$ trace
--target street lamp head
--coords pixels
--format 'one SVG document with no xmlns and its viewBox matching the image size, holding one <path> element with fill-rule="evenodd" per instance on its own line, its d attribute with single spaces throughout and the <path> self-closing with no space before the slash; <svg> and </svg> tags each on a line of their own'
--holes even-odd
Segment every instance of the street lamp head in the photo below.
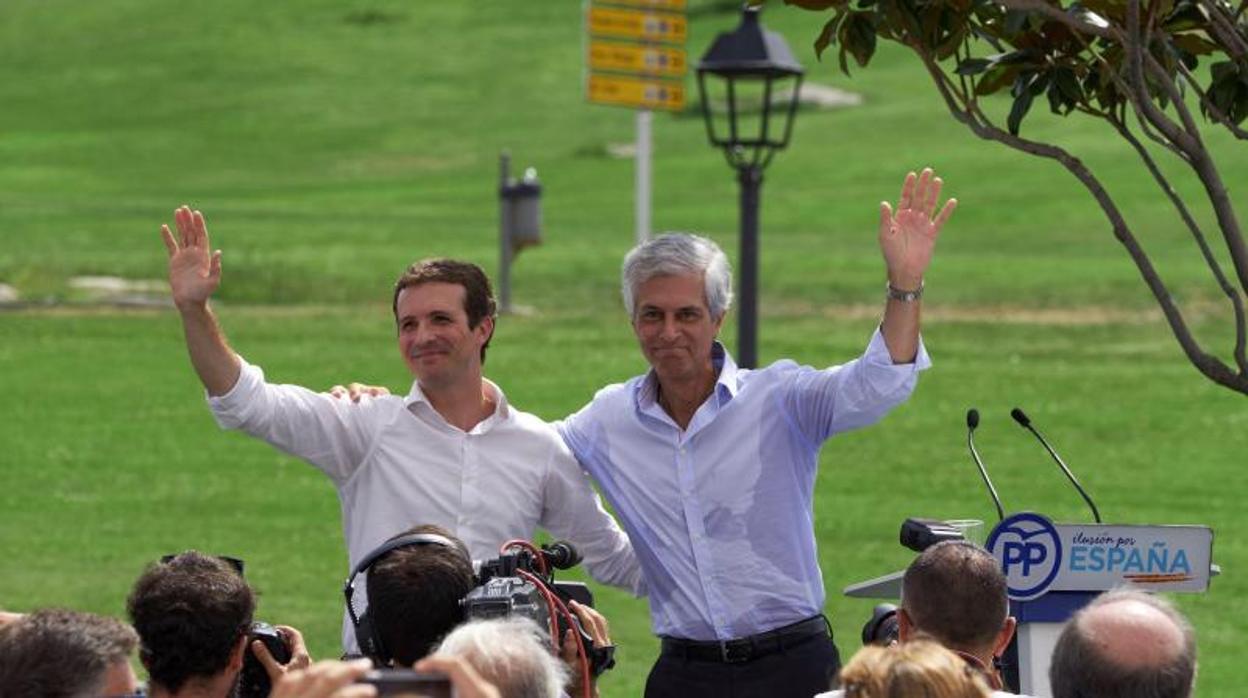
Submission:
<svg viewBox="0 0 1248 698">
<path fill-rule="evenodd" d="M 797 105 L 803 71 L 781 34 L 762 28 L 759 19 L 760 8 L 746 6 L 739 26 L 732 31 L 719 34 L 698 64 L 697 73 L 702 108 L 711 144 L 722 149 L 733 167 L 761 169 L 769 162 L 774 152 L 787 146 Z"/>
</svg>

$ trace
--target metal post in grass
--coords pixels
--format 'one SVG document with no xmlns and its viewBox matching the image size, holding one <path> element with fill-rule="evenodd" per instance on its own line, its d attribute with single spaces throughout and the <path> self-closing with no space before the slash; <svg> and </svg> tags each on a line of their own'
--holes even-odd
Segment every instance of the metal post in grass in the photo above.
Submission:
<svg viewBox="0 0 1248 698">
<path fill-rule="evenodd" d="M 516 255 L 524 248 L 541 243 L 541 209 L 540 205 L 541 187 L 533 168 L 526 169 L 524 176 L 518 181 L 510 176 L 510 154 L 505 150 L 500 155 L 500 182 L 499 186 L 500 218 L 500 267 L 498 278 L 499 313 L 508 313 L 512 312 L 510 280 L 511 265 Z"/>
<path fill-rule="evenodd" d="M 790 138 L 804 71 L 781 36 L 760 26 L 758 7 L 745 7 L 740 25 L 731 32 L 720 33 L 699 62 L 697 76 L 702 108 L 710 144 L 723 150 L 728 163 L 737 171 L 740 188 L 740 245 L 738 301 L 738 362 L 744 368 L 754 368 L 757 364 L 757 308 L 759 201 L 763 172 L 776 152 L 786 147 Z"/>
</svg>

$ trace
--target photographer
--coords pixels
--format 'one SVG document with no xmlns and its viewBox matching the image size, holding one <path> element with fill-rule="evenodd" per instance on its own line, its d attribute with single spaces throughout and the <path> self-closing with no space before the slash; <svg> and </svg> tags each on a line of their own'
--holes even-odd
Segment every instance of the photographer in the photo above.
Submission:
<svg viewBox="0 0 1248 698">
<path fill-rule="evenodd" d="M 289 626 L 278 626 L 292 658 L 285 664 L 277 664 L 260 642 L 251 642 L 255 599 L 253 591 L 238 571 L 222 560 L 192 550 L 151 567 L 138 579 L 127 601 L 128 613 L 141 641 L 140 658 L 150 677 L 149 693 L 153 698 L 174 697 L 225 698 L 234 694 L 250 646 L 267 669 L 270 680 L 277 680 L 286 670 L 309 666 L 310 660 L 300 633 Z"/>
<path fill-rule="evenodd" d="M 1003 691 L 1003 682 L 998 667 L 999 661 L 1015 632 L 1016 619 L 1009 615 L 1007 581 L 997 560 L 980 546 L 961 540 L 939 542 L 925 550 L 909 565 L 903 576 L 901 608 L 896 610 L 897 640 L 902 644 L 918 639 L 934 640 L 955 653 L 994 690 L 993 697 L 1006 698 L 1012 695 Z M 825 696 L 840 698 L 841 692 L 833 692 Z M 880 642 L 887 642 L 887 638 L 876 638 Z"/>
<path fill-rule="evenodd" d="M 380 666 L 409 666 L 429 654 L 438 641 L 464 620 L 460 602 L 475 585 L 471 556 L 462 541 L 440 526 L 420 525 L 391 537 L 382 546 L 365 556 L 356 569 L 357 573 L 366 573 L 367 606 L 354 628 L 362 650 Z"/>
<path fill-rule="evenodd" d="M 441 527 L 422 524 L 399 534 L 366 555 L 356 567 L 346 586 L 348 613 L 362 648 L 380 666 L 408 666 L 430 653 L 436 644 L 467 619 L 507 616 L 536 627 L 550 625 L 542 643 L 548 659 L 558 664 L 558 656 L 568 665 L 568 691 L 576 696 L 594 690 L 593 677 L 613 664 L 607 620 L 588 606 L 569 599 L 565 605 L 550 606 L 544 598 L 562 593 L 552 589 L 553 577 L 544 574 L 546 553 L 518 540 L 509 543 L 509 553 L 482 563 L 481 578 L 474 575 L 473 565 L 465 544 Z M 474 635 L 483 655 L 495 640 L 504 654 L 511 644 L 500 633 L 486 638 Z M 560 565 L 571 566 L 578 557 L 571 546 L 555 544 Z M 357 579 L 365 574 L 366 608 L 359 612 Z M 488 670 L 477 666 L 487 679 L 499 682 Z M 575 623 L 584 631 L 584 645 L 578 638 Z"/>
<path fill-rule="evenodd" d="M 121 621 L 88 613 L 48 608 L 25 615 L 7 613 L 0 621 L 0 696 L 40 696 L 46 698 L 94 698 L 98 696 L 118 696 L 136 693 L 138 683 L 130 664 L 130 658 L 138 642 L 135 632 Z"/>
</svg>

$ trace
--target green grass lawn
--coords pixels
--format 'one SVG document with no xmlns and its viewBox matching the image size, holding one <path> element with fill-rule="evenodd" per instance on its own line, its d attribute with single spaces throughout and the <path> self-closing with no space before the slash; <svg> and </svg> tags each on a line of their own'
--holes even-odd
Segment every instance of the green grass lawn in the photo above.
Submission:
<svg viewBox="0 0 1248 698">
<path fill-rule="evenodd" d="M 120 614 L 128 587 L 149 560 L 189 546 L 244 557 L 261 596 L 260 617 L 301 626 L 318 656 L 336 653 L 345 562 L 335 491 L 319 472 L 245 437 L 216 430 L 187 362 L 176 315 L 95 308 L 38 309 L 44 301 L 73 300 L 68 278 L 86 273 L 161 279 L 166 258 L 156 231 L 183 201 L 204 209 L 226 270 L 218 309 L 237 348 L 276 379 L 318 387 L 357 378 L 406 389 L 389 319 L 388 286 L 409 261 L 427 255 L 459 256 L 497 267 L 497 152 L 509 147 L 517 167 L 536 165 L 544 187 L 545 243 L 518 257 L 512 299 L 533 312 L 502 319 L 486 370 L 520 407 L 554 420 L 581 406 L 597 388 L 643 370 L 618 301 L 618 265 L 632 241 L 632 162 L 607 156 L 607 146 L 632 139 L 632 113 L 582 102 L 579 3 L 248 2 L 221 0 L 202 12 L 150 0 L 11 0 L 0 5 L 0 278 L 37 307 L 0 316 L 0 375 L 8 397 L 0 412 L 0 607 L 22 610 L 52 604 Z M 835 439 L 824 450 L 815 511 L 830 614 L 844 654 L 851 654 L 871 604 L 840 597 L 840 587 L 905 566 L 910 554 L 894 542 L 905 515 L 990 518 L 992 510 L 964 447 L 963 414 L 973 404 L 985 415 L 978 442 L 1009 508 L 1046 511 L 1059 520 L 1086 520 L 1087 512 L 1039 447 L 1006 416 L 1015 404 L 1027 410 L 1079 474 L 1109 521 L 1208 524 L 1216 530 L 1215 558 L 1226 571 L 1206 595 L 1178 599 L 1195 621 L 1201 641 L 1200 695 L 1234 695 L 1239 639 L 1248 628 L 1248 549 L 1239 537 L 1248 435 L 1244 397 L 1213 386 L 1187 364 L 1091 199 L 1060 167 L 979 142 L 950 119 L 910 57 L 885 46 L 872 66 L 847 79 L 811 55 L 820 17 L 776 5 L 764 22 L 785 32 L 812 80 L 863 94 L 859 109 L 801 112 L 791 146 L 769 168 L 763 194 L 761 358 L 828 364 L 854 357 L 866 342 L 880 301 L 882 269 L 873 229 L 878 200 L 892 198 L 906 168 L 934 164 L 961 202 L 928 277 L 926 339 L 936 362 L 912 400 L 879 426 Z M 1100 172 L 1212 351 L 1228 356 L 1228 318 L 1200 258 L 1131 154 L 1097 125 L 1035 112 L 1023 127 L 1034 138 L 1056 137 Z M 655 226 L 709 233 L 735 257 L 736 184 L 694 113 L 655 118 Z M 603 588 L 598 595 L 620 645 L 620 665 L 603 684 L 605 696 L 637 695 L 656 651 L 644 603 Z M 692 2 L 690 48 L 694 56 L 735 19 L 732 3 Z M 1248 158 L 1214 134 L 1227 183 L 1248 180 Z"/>
</svg>

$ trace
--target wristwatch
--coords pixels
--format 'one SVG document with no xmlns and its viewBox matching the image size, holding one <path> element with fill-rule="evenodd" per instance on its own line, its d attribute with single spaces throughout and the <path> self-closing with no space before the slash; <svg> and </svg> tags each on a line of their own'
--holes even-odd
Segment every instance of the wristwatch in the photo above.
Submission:
<svg viewBox="0 0 1248 698">
<path fill-rule="evenodd" d="M 895 288 L 890 282 L 886 282 L 886 288 L 887 298 L 903 302 L 913 302 L 918 300 L 922 297 L 924 289 L 924 283 L 921 281 L 917 289 L 911 290 L 903 290 Z"/>
</svg>

